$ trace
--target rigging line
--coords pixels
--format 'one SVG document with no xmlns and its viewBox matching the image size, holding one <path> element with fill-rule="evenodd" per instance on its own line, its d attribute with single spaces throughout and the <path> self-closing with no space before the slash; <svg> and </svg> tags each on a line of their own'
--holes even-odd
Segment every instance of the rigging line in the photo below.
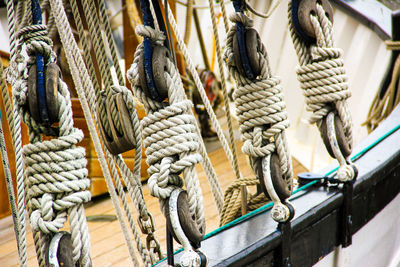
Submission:
<svg viewBox="0 0 400 267">
<path fill-rule="evenodd" d="M 56 25 L 60 33 L 61 40 L 64 47 L 70 51 L 66 53 L 67 58 L 82 107 L 95 148 L 96 152 L 99 157 L 100 164 L 108 187 L 113 205 L 119 220 L 119 221 L 132 262 L 137 265 L 139 264 L 134 250 L 126 223 L 123 215 L 111 176 L 107 161 L 102 148 L 100 139 L 97 133 L 95 125 L 99 126 L 96 112 L 92 113 L 89 104 L 93 111 L 96 106 L 94 102 L 94 91 L 93 86 L 78 47 L 75 41 L 64 10 L 61 0 L 50 0 L 51 7 L 55 17 L 56 17 Z M 106 153 L 109 158 L 109 153 L 106 149 Z"/>
<path fill-rule="evenodd" d="M 232 150 L 233 157 L 233 161 L 235 174 L 237 179 L 240 179 L 242 176 L 239 169 L 237 155 L 236 148 L 234 140 L 234 135 L 232 123 L 232 118 L 229 103 L 229 98 L 227 93 L 225 71 L 223 63 L 221 47 L 220 42 L 219 35 L 216 23 L 216 16 L 215 11 L 212 0 L 208 0 L 209 3 L 214 36 L 215 38 L 217 53 L 219 70 L 221 78 L 221 82 L 225 109 L 228 125 L 229 133 L 229 138 L 230 146 Z"/>
<path fill-rule="evenodd" d="M 167 36 L 169 41 L 170 47 L 170 51 L 172 55 L 175 66 L 177 65 L 176 56 L 172 37 L 169 20 L 168 17 L 168 0 L 164 0 L 164 8 L 165 22 L 167 30 Z"/>
<path fill-rule="evenodd" d="M 23 169 L 22 147 L 21 124 L 21 119 L 18 110 L 18 106 L 15 97 L 12 105 L 7 92 L 6 97 L 2 99 L 6 102 L 5 106 L 10 108 L 11 115 L 14 118 L 8 123 L 14 122 L 10 126 L 16 159 L 17 194 L 18 208 L 18 214 L 20 221 L 19 228 L 20 240 L 19 249 L 20 266 L 27 266 L 27 248 L 25 218 L 25 187 Z M 8 27 L 10 38 L 10 45 L 11 59 L 8 71 L 8 77 L 12 86 L 15 86 L 17 66 L 15 60 L 17 53 L 16 27 L 14 3 L 13 0 L 7 0 L 7 9 Z M 10 114 L 7 110 L 7 115 Z M 18 5 L 21 7 L 22 4 Z"/>
<path fill-rule="evenodd" d="M 255 15 L 265 19 L 269 18 L 274 12 L 280 4 L 282 0 L 271 0 L 270 3 L 270 4 L 266 12 L 267 13 L 261 13 L 259 12 L 248 3 L 248 1 L 245 1 L 246 6 L 249 11 Z"/>
<path fill-rule="evenodd" d="M 192 5 L 192 8 L 195 9 L 208 9 L 210 8 L 209 5 Z M 188 6 L 188 2 L 185 3 L 185 2 L 179 0 L 175 0 L 175 2 L 186 7 Z M 233 0 L 228 0 L 224 1 L 224 4 L 228 4 L 228 3 Z M 214 4 L 215 7 L 217 7 L 221 4 Z"/>
<path fill-rule="evenodd" d="M 203 239 L 204 240 L 209 238 L 244 221 L 272 208 L 273 204 L 271 201 L 263 206 L 240 217 L 224 225 L 205 235 Z M 395 132 L 400 129 L 400 124 L 399 124 L 393 128 L 356 154 L 351 157 L 351 161 L 356 161 L 366 154 L 370 150 L 388 137 Z M 292 200 L 297 198 L 301 196 L 294 196 L 298 193 L 307 189 L 320 182 L 319 180 L 316 180 L 294 190 L 289 200 Z M 324 175 L 328 176 L 334 173 L 339 167 L 336 167 L 331 170 Z M 154 266 L 166 260 L 165 258 L 153 265 Z M 183 249 L 180 249 L 176 251 L 173 253 L 175 254 L 179 253 Z"/>
<path fill-rule="evenodd" d="M 7 186 L 8 196 L 12 214 L 14 230 L 18 247 L 18 252 L 21 253 L 20 242 L 21 242 L 20 237 L 20 224 L 21 222 L 19 217 L 17 205 L 17 201 L 15 196 L 13 183 L 8 156 L 7 151 L 5 139 L 2 124 L 3 120 L 2 119 L 2 114 L 0 109 L 0 149 L 3 167 L 4 174 Z M 4 79 L 0 76 L 1 82 L 1 86 L 3 90 L 4 84 Z M 3 72 L 1 58 L 0 61 L 0 73 L 2 74 Z M 22 262 L 19 263 L 22 264 Z"/>
</svg>

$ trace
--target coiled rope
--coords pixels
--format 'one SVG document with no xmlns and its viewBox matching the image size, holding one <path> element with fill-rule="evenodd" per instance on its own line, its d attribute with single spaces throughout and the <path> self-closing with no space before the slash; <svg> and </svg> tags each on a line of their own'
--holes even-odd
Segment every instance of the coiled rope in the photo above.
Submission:
<svg viewBox="0 0 400 267">
<path fill-rule="evenodd" d="M 348 144 L 352 144 L 353 140 L 352 131 L 352 121 L 350 112 L 346 101 L 351 95 L 348 85 L 344 67 L 343 68 L 342 50 L 338 48 L 334 47 L 332 29 L 332 23 L 328 17 L 323 7 L 320 3 L 316 2 L 316 12 L 310 15 L 310 19 L 314 29 L 316 37 L 316 43 L 311 45 L 306 44 L 296 33 L 292 21 L 292 10 L 290 1 L 288 9 L 289 27 L 290 33 L 299 61 L 299 66 L 297 72 L 297 76 L 304 94 L 306 98 L 307 110 L 312 112 L 310 123 L 315 123 L 320 127 L 324 118 L 333 110 L 336 110 L 339 117 L 342 123 L 345 137 Z M 353 168 L 348 164 L 342 164 L 337 176 L 344 181 L 353 179 L 354 174 Z"/>
<path fill-rule="evenodd" d="M 148 183 L 151 194 L 159 198 L 163 207 L 165 205 L 165 201 L 176 187 L 180 187 L 184 184 L 178 174 L 183 173 L 183 175 L 188 192 L 190 213 L 196 221 L 199 228 L 205 230 L 205 223 L 203 205 L 203 200 L 197 174 L 194 167 L 202 158 L 198 152 L 199 148 L 199 138 L 196 128 L 196 122 L 194 117 L 191 112 L 192 107 L 192 103 L 186 99 L 179 73 L 171 60 L 166 58 L 167 67 L 164 75 L 167 82 L 169 97 L 169 103 L 162 103 L 152 100 L 144 94 L 140 86 L 138 69 L 140 57 L 144 55 L 144 42 L 137 47 L 133 64 L 126 74 L 128 78 L 134 87 L 135 94 L 144 105 L 147 115 L 142 121 L 144 140 L 144 144 L 146 148 L 147 162 L 150 165 L 148 170 L 150 177 Z M 138 26 L 136 29 L 137 34 L 148 39 L 155 45 L 162 45 L 165 39 L 165 37 L 162 32 L 156 30 L 149 26 Z"/>
<path fill-rule="evenodd" d="M 286 108 L 284 101 L 280 80 L 276 77 L 271 76 L 271 72 L 268 60 L 268 56 L 265 48 L 260 38 L 257 38 L 257 43 L 254 48 L 257 49 L 258 63 L 261 69 L 260 74 L 254 81 L 247 78 L 239 72 L 234 60 L 233 43 L 233 39 L 236 35 L 236 27 L 232 26 L 227 37 L 227 46 L 225 52 L 225 56 L 231 74 L 234 78 L 238 86 L 234 93 L 235 104 L 240 125 L 240 131 L 244 140 L 242 151 L 253 159 L 265 157 L 276 152 L 279 158 L 281 172 L 291 192 L 293 185 L 293 180 L 292 165 L 285 132 L 289 125 Z M 236 12 L 230 16 L 230 20 L 234 23 L 242 23 L 246 29 L 251 29 L 253 25 L 253 21 L 244 14 L 240 12 Z M 226 204 L 228 211 L 233 205 L 237 210 L 240 205 L 236 202 L 235 204 Z M 224 224 L 236 218 L 229 215 L 221 224 Z M 248 179 L 248 185 L 259 184 L 255 179 Z M 258 196 L 258 200 L 264 202 L 269 199 Z M 230 195 L 225 195 L 225 203 L 228 203 L 227 199 Z M 231 197 L 229 202 L 234 202 L 235 199 Z M 255 194 L 252 198 L 256 198 Z"/>
<path fill-rule="evenodd" d="M 63 227 L 68 215 L 70 220 L 73 250 L 73 259 L 75 263 L 79 261 L 82 266 L 90 266 L 91 262 L 89 253 L 90 245 L 88 230 L 84 214 L 83 203 L 88 202 L 91 197 L 89 190 L 90 181 L 87 177 L 88 172 L 86 168 L 85 149 L 74 146 L 83 139 L 83 132 L 73 127 L 71 103 L 68 89 L 65 83 L 59 78 L 58 83 L 58 101 L 60 106 L 58 115 L 59 125 L 57 129 L 43 126 L 34 120 L 26 107 L 28 83 L 28 70 L 34 63 L 36 53 L 43 54 L 47 65 L 55 61 L 56 56 L 51 49 L 52 45 L 51 41 L 47 36 L 47 30 L 45 25 L 35 25 L 22 28 L 20 32 L 24 39 L 26 52 L 29 57 L 20 69 L 19 78 L 14 89 L 19 109 L 24 121 L 29 127 L 30 143 L 23 147 L 27 194 L 27 206 L 30 213 L 31 227 L 36 236 L 40 231 L 40 242 L 42 258 L 49 243 L 51 236 Z M 54 136 L 50 141 L 42 141 L 42 134 Z M 39 255 L 40 266 L 44 266 L 44 262 Z"/>
</svg>

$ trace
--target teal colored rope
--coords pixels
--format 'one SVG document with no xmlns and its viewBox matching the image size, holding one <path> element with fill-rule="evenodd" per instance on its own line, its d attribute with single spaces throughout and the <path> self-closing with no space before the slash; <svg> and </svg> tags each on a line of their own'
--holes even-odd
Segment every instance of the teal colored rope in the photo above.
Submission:
<svg viewBox="0 0 400 267">
<path fill-rule="evenodd" d="M 273 206 L 273 202 L 269 202 L 263 206 L 236 219 L 227 224 L 220 227 L 209 233 L 204 236 L 203 240 L 207 239 L 229 228 L 234 226 L 247 219 L 255 216 L 269 209 Z M 400 129 L 400 124 L 395 127 L 376 140 L 371 144 L 350 158 L 353 161 L 355 161 L 362 157 L 364 154 L 395 132 Z M 315 180 L 301 187 L 300 187 L 293 191 L 292 196 L 301 191 L 305 190 L 314 185 L 320 182 L 320 180 Z M 338 167 L 336 167 L 331 170 L 325 174 L 325 178 L 326 177 L 332 174 L 338 170 Z M 174 255 L 184 250 L 180 249 L 176 251 L 175 250 Z M 165 258 L 153 265 L 154 266 L 158 264 L 158 263 L 162 262 L 167 259 Z"/>
</svg>

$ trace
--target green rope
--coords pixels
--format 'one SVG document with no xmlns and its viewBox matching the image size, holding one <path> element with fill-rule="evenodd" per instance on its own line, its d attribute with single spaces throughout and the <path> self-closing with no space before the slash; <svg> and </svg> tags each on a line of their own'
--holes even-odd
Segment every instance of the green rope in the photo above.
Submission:
<svg viewBox="0 0 400 267">
<path fill-rule="evenodd" d="M 263 206 L 236 219 L 227 224 L 220 227 L 209 233 L 204 236 L 203 240 L 207 239 L 215 235 L 244 221 L 268 210 L 273 206 L 273 202 L 269 202 Z M 389 136 L 395 132 L 400 129 L 400 124 L 396 126 L 369 145 L 359 152 L 351 157 L 351 161 L 356 161 L 360 158 L 366 153 Z M 307 189 L 320 182 L 320 180 L 315 180 L 301 187 L 300 187 L 293 191 L 292 196 L 299 192 Z M 338 166 L 337 166 L 325 174 L 325 178 L 326 177 L 333 174 L 338 170 Z M 162 262 L 168 258 L 164 258 L 152 266 L 154 266 Z M 174 255 L 184 250 L 182 248 L 174 252 Z M 297 197 L 292 197 L 293 200 Z"/>
</svg>

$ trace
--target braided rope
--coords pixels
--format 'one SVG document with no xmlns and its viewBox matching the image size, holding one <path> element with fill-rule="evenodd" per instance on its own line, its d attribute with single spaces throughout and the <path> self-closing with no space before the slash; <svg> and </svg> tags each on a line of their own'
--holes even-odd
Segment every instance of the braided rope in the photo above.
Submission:
<svg viewBox="0 0 400 267">
<path fill-rule="evenodd" d="M 348 143 L 352 143 L 352 123 L 351 116 L 346 101 L 351 95 L 348 85 L 344 67 L 343 68 L 342 50 L 333 46 L 332 23 L 326 15 L 322 5 L 316 4 L 316 15 L 309 15 L 316 34 L 316 44 L 309 46 L 300 39 L 295 32 L 291 19 L 291 2 L 288 9 L 290 34 L 298 57 L 300 66 L 297 71 L 298 79 L 304 92 L 306 98 L 307 110 L 313 112 L 309 123 L 316 123 L 320 125 L 321 121 L 332 109 L 333 104 L 344 127 L 344 132 L 347 139 Z"/>
<path fill-rule="evenodd" d="M 196 220 L 198 226 L 205 230 L 205 223 L 201 190 L 196 171 L 194 166 L 201 161 L 201 157 L 197 152 L 199 149 L 199 138 L 196 128 L 196 122 L 194 117 L 191 112 L 192 103 L 186 99 L 179 73 L 173 63 L 167 58 L 167 68 L 164 75 L 167 82 L 169 97 L 169 103 L 160 103 L 152 100 L 144 94 L 140 86 L 139 78 L 138 63 L 144 52 L 144 46 L 142 42 L 136 50 L 134 61 L 127 74 L 128 78 L 134 87 L 135 94 L 144 105 L 147 115 L 142 121 L 144 144 L 146 150 L 147 162 L 149 166 L 148 170 L 150 177 L 148 181 L 149 188 L 152 195 L 160 198 L 162 206 L 176 187 L 182 187 L 182 181 L 179 175 L 182 171 L 188 193 L 189 199 L 189 209 L 191 214 Z M 162 32 L 156 30 L 148 26 L 138 26 L 136 29 L 137 34 L 150 39 L 152 43 L 161 45 L 165 37 Z"/>
<path fill-rule="evenodd" d="M 234 93 L 235 103 L 237 110 L 237 114 L 240 125 L 240 130 L 244 143 L 241 151 L 253 158 L 265 157 L 277 151 L 280 163 L 280 168 L 283 176 L 291 191 L 293 186 L 293 179 L 291 159 L 287 143 L 285 132 L 289 125 L 285 103 L 279 79 L 271 76 L 271 72 L 265 47 L 260 38 L 257 38 L 258 42 L 256 46 L 258 57 L 258 63 L 262 69 L 259 76 L 256 80 L 251 80 L 242 75 L 235 64 L 233 52 L 233 40 L 236 34 L 236 27 L 232 26 L 227 37 L 227 44 L 225 55 L 231 75 L 235 79 L 238 86 Z M 253 21 L 244 14 L 237 12 L 230 15 L 230 20 L 234 23 L 242 23 L 246 29 L 250 29 L 253 25 Z M 226 202 L 229 195 L 225 194 L 225 202 Z M 220 222 L 228 222 L 226 218 Z M 234 204 L 230 204 L 226 207 L 228 208 Z M 259 200 L 267 200 L 260 197 Z"/>
</svg>

